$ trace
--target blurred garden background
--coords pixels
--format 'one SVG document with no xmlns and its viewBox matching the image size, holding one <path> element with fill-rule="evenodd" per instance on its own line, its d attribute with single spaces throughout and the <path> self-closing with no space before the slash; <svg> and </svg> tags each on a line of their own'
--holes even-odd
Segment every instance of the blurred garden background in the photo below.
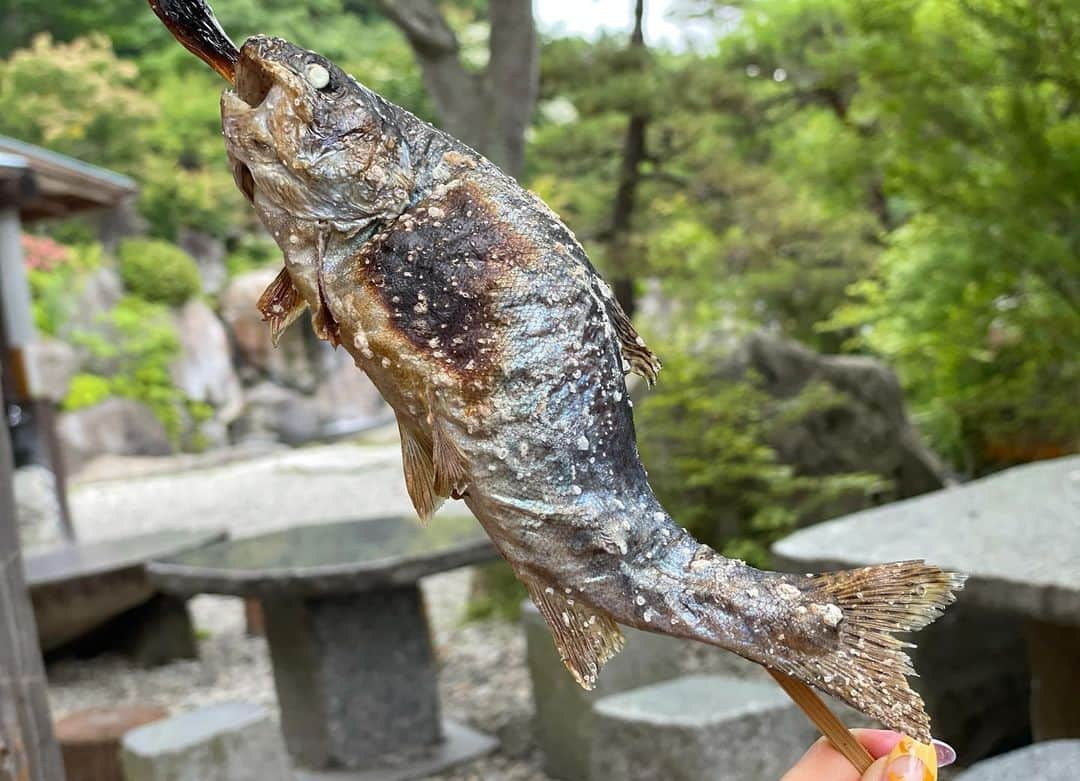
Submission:
<svg viewBox="0 0 1080 781">
<path fill-rule="evenodd" d="M 901 556 L 859 549 L 879 536 L 864 529 L 808 546 L 819 522 L 964 484 L 862 521 L 899 524 L 890 544 L 916 539 L 908 556 L 935 556 L 974 573 L 980 592 L 936 625 L 916 660 L 938 735 L 956 742 L 969 762 L 1052 737 L 1076 737 L 1076 668 L 1080 583 L 1075 552 L 1080 440 L 1080 2 L 1056 0 L 214 0 L 216 14 L 235 41 L 257 32 L 281 36 L 328 56 L 371 88 L 476 147 L 551 205 L 576 234 L 664 366 L 655 388 L 630 384 L 642 460 L 665 507 L 704 542 L 755 565 L 805 571 Z M 22 154 L 41 170 L 86 173 L 75 161 L 41 156 L 30 144 L 127 176 L 95 175 L 129 198 L 104 211 L 25 220 L 20 244 L 32 299 L 35 398 L 6 399 L 15 452 L 14 500 L 53 711 L 84 719 L 91 708 L 154 704 L 155 719 L 237 699 L 278 711 L 260 600 L 225 590 L 169 602 L 142 566 L 176 551 L 130 553 L 140 535 L 193 534 L 197 544 L 348 519 L 361 527 L 376 514 L 411 521 L 392 414 L 349 357 L 315 338 L 307 316 L 274 348 L 254 303 L 281 268 L 280 253 L 233 182 L 224 154 L 218 104 L 223 82 L 172 38 L 141 0 L 0 1 L 0 168 Z M 438 779 L 585 779 L 593 702 L 569 683 L 538 614 L 522 607 L 524 594 L 505 565 L 487 565 L 424 577 L 435 653 L 416 667 L 437 682 L 445 713 L 498 739 L 493 756 Z M 780 697 L 759 671 L 698 645 L 655 645 L 635 634 L 607 694 L 686 674 L 726 674 L 644 702 L 658 746 L 665 718 L 678 725 L 690 695 L 753 683 Z M 71 551 L 90 550 L 139 581 L 141 601 L 108 608 L 147 626 L 181 617 L 181 652 L 115 655 L 128 633 L 103 623 L 107 643 L 71 648 L 74 580 L 88 593 L 128 599 Z M 783 698 L 764 729 L 750 758 L 797 756 L 812 736 L 785 726 Z M 37 413 L 51 430 L 53 406 L 63 465 L 40 458 L 20 429 Z M 649 742 L 619 736 L 599 741 L 615 752 Z M 1073 718 L 1062 732 L 1039 709 Z M 720 723 L 709 701 L 703 731 Z M 711 733 L 701 746 L 736 745 Z M 429 634 L 423 609 L 413 636 Z M 1043 460 L 981 484 L 972 481 Z"/>
</svg>

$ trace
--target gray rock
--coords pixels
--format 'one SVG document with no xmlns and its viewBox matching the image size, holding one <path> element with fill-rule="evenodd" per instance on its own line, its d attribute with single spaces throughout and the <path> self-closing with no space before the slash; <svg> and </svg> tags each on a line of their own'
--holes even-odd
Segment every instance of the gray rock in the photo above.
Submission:
<svg viewBox="0 0 1080 781">
<path fill-rule="evenodd" d="M 90 220 L 96 218 L 99 239 L 109 253 L 115 252 L 120 241 L 127 237 L 144 235 L 148 227 L 147 221 L 139 213 L 137 205 L 137 196 L 130 196 L 123 200 L 113 208 L 100 211 L 95 215 L 91 215 Z"/>
<path fill-rule="evenodd" d="M 218 238 L 188 227 L 181 227 L 178 232 L 176 244 L 195 260 L 201 278 L 203 290 L 211 294 L 217 294 L 223 289 L 228 280 L 228 273 L 225 263 L 226 250 L 224 243 Z"/>
<path fill-rule="evenodd" d="M 27 345 L 24 355 L 31 378 L 30 382 L 36 397 L 58 403 L 62 402 L 67 396 L 71 380 L 78 369 L 79 359 L 75 349 L 63 341 L 39 335 L 36 340 Z"/>
<path fill-rule="evenodd" d="M 1080 765 L 1080 740 L 1059 740 L 1039 743 L 977 763 L 956 777 L 954 781 L 1013 781 L 1017 779 L 1031 779 L 1039 781 L 1072 781 L 1077 778 Z"/>
<path fill-rule="evenodd" d="M 796 342 L 758 331 L 741 342 L 717 369 L 717 376 L 727 379 L 743 378 L 751 371 L 763 381 L 763 389 L 777 401 L 769 414 L 778 424 L 770 439 L 782 462 L 793 466 L 799 474 L 822 475 L 856 471 L 875 473 L 893 481 L 894 487 L 888 495 L 875 498 L 879 501 L 910 497 L 943 487 L 946 471 L 935 455 L 924 445 L 907 417 L 902 392 L 896 375 L 884 363 L 865 357 L 820 355 Z M 793 399 L 810 384 L 820 382 L 839 395 L 838 400 L 819 409 L 799 413 L 792 422 L 783 422 Z M 861 496 L 848 496 L 839 503 L 821 510 L 822 519 L 868 506 L 868 500 Z"/>
<path fill-rule="evenodd" d="M 272 343 L 269 329 L 256 307 L 256 302 L 278 273 L 278 267 L 250 271 L 233 279 L 221 296 L 221 312 L 235 346 L 242 377 L 246 383 L 252 384 L 263 378 L 305 393 L 312 393 L 340 359 L 329 345 L 317 339 L 311 330 L 309 314 L 302 316 L 283 334 L 276 349 Z"/>
<path fill-rule="evenodd" d="M 336 367 L 321 383 L 315 395 L 316 408 L 324 430 L 329 434 L 348 431 L 372 420 L 389 414 L 389 408 L 372 382 L 345 354 L 341 353 L 342 360 L 338 361 Z"/>
<path fill-rule="evenodd" d="M 229 427 L 230 439 L 235 443 L 244 443 L 260 441 L 277 441 L 293 444 L 309 442 L 319 437 L 323 430 L 318 407 L 314 399 L 289 388 L 265 380 L 245 392 L 240 413 Z"/>
<path fill-rule="evenodd" d="M 599 699 L 620 692 L 673 678 L 679 674 L 680 645 L 686 641 L 625 628 L 626 646 L 603 668 L 594 691 L 586 691 L 578 685 L 567 671 L 556 650 L 548 626 L 530 599 L 523 604 L 522 620 L 527 646 L 527 660 L 533 689 L 536 740 L 545 754 L 544 769 L 550 776 L 568 781 L 585 781 L 589 776 L 589 754 L 593 728 L 593 705 Z"/>
<path fill-rule="evenodd" d="M 204 708 L 179 716 L 150 724 L 127 733 L 122 740 L 122 762 L 126 781 L 291 781 L 291 775 L 278 731 L 267 709 L 250 703 L 234 702 Z"/>
<path fill-rule="evenodd" d="M 240 382 L 232 362 L 232 351 L 225 327 L 212 310 L 200 300 L 192 299 L 175 313 L 175 322 L 181 348 L 180 353 L 169 368 L 173 381 L 190 399 L 208 403 L 216 409 L 219 420 L 227 424 L 239 414 L 243 402 Z"/>
<path fill-rule="evenodd" d="M 60 338 L 67 340 L 75 334 L 81 332 L 93 332 L 102 330 L 101 319 L 118 303 L 123 294 L 123 284 L 116 270 L 109 266 L 102 266 L 79 280 L 67 317 L 61 328 Z M 85 351 L 79 357 L 85 359 Z"/>
<path fill-rule="evenodd" d="M 20 542 L 23 549 L 47 547 L 57 544 L 61 539 L 60 510 L 56 492 L 55 477 L 49 469 L 40 465 L 28 465 L 15 470 L 13 483 L 16 506 L 15 510 Z"/>
<path fill-rule="evenodd" d="M 630 781 L 699 781 L 703 779 L 738 779 L 742 781 L 776 781 L 798 760 L 815 737 L 812 726 L 775 684 L 716 676 L 689 676 L 604 698 L 596 702 L 591 759 L 591 778 Z"/>
<path fill-rule="evenodd" d="M 73 471 L 94 457 L 102 454 L 125 455 L 167 455 L 173 450 L 163 426 L 148 407 L 130 399 L 110 398 L 94 406 L 62 414 L 58 422 L 58 433 L 69 469 Z"/>
</svg>

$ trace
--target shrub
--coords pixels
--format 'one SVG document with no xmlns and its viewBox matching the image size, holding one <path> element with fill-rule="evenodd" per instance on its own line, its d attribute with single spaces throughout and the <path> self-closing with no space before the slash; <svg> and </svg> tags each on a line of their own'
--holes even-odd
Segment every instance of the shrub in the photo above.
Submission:
<svg viewBox="0 0 1080 781">
<path fill-rule="evenodd" d="M 100 403 L 112 394 L 112 383 L 108 378 L 93 374 L 79 373 L 72 378 L 67 396 L 63 403 L 64 409 L 70 411 L 81 409 Z"/>
<path fill-rule="evenodd" d="M 118 252 L 119 270 L 126 289 L 133 294 L 149 302 L 177 306 L 182 304 L 201 290 L 201 281 L 196 264 L 188 255 L 174 245 L 164 241 L 153 239 L 130 239 L 121 243 Z"/>
<path fill-rule="evenodd" d="M 730 557 L 743 559 L 758 567 L 769 565 L 769 545 L 788 533 L 825 503 L 850 493 L 882 490 L 884 481 L 876 475 L 853 473 L 817 476 L 799 475 L 780 459 L 767 440 L 774 427 L 792 423 L 792 418 L 833 402 L 817 385 L 809 385 L 796 400 L 788 399 L 781 409 L 752 376 L 740 382 L 716 378 L 711 369 L 724 356 L 720 348 L 699 345 L 692 349 L 669 346 L 662 350 L 665 366 L 658 385 L 636 405 L 639 441 L 643 460 L 649 470 L 650 483 L 668 511 L 700 540 Z"/>
<path fill-rule="evenodd" d="M 100 331 L 75 333 L 72 340 L 87 351 L 97 380 L 108 382 L 108 394 L 134 399 L 147 405 L 161 421 L 171 439 L 178 443 L 190 418 L 189 409 L 191 403 L 180 389 L 173 384 L 168 366 L 179 353 L 180 345 L 171 317 L 165 307 L 128 295 L 106 316 Z M 75 397 L 75 384 L 66 404 L 70 406 L 94 398 L 101 400 L 104 386 L 85 378 L 78 389 L 83 396 Z"/>
</svg>

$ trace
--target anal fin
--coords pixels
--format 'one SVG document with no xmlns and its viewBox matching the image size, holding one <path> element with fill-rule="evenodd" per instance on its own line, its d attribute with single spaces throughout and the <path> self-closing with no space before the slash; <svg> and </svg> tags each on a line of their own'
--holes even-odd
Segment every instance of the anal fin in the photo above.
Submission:
<svg viewBox="0 0 1080 781">
<path fill-rule="evenodd" d="M 623 647 L 625 640 L 618 626 L 610 616 L 582 603 L 561 591 L 526 580 L 525 584 L 533 601 L 549 625 L 558 651 L 563 662 L 580 686 L 589 691 L 594 688 L 601 667 Z"/>
<path fill-rule="evenodd" d="M 402 460 L 407 492 L 422 523 L 426 524 L 442 503 L 442 498 L 437 495 L 435 488 L 435 472 L 432 456 L 431 444 L 423 440 L 406 425 L 402 423 L 400 416 L 398 421 L 402 452 Z"/>
<path fill-rule="evenodd" d="M 276 348 L 281 336 L 296 319 L 304 312 L 308 304 L 294 284 L 287 268 L 283 268 L 262 294 L 257 303 L 257 307 L 265 321 L 269 322 L 272 341 Z"/>
</svg>

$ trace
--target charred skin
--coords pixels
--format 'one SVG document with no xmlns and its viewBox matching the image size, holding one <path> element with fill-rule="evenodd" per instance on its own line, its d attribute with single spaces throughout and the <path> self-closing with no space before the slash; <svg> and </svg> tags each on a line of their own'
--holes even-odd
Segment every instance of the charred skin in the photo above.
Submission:
<svg viewBox="0 0 1080 781">
<path fill-rule="evenodd" d="M 365 89 L 326 60 L 280 40 L 256 37 L 244 44 L 236 69 L 237 92 L 222 97 L 223 128 L 233 173 L 284 254 L 285 270 L 261 302 L 276 334 L 308 306 L 320 336 L 347 349 L 396 412 L 402 436 L 403 462 L 411 499 L 424 520 L 447 497 L 462 497 L 525 585 L 548 621 L 567 666 L 582 685 L 591 686 L 601 666 L 622 644 L 616 623 L 713 643 L 816 685 L 897 729 L 927 740 L 930 731 L 920 698 L 906 685 L 910 664 L 893 632 L 920 628 L 938 615 L 961 582 L 958 577 L 915 561 L 811 578 L 761 572 L 699 544 L 672 520 L 654 497 L 639 459 L 624 371 L 630 365 L 651 379 L 658 366 L 571 233 L 544 204 L 467 147 Z"/>
</svg>

